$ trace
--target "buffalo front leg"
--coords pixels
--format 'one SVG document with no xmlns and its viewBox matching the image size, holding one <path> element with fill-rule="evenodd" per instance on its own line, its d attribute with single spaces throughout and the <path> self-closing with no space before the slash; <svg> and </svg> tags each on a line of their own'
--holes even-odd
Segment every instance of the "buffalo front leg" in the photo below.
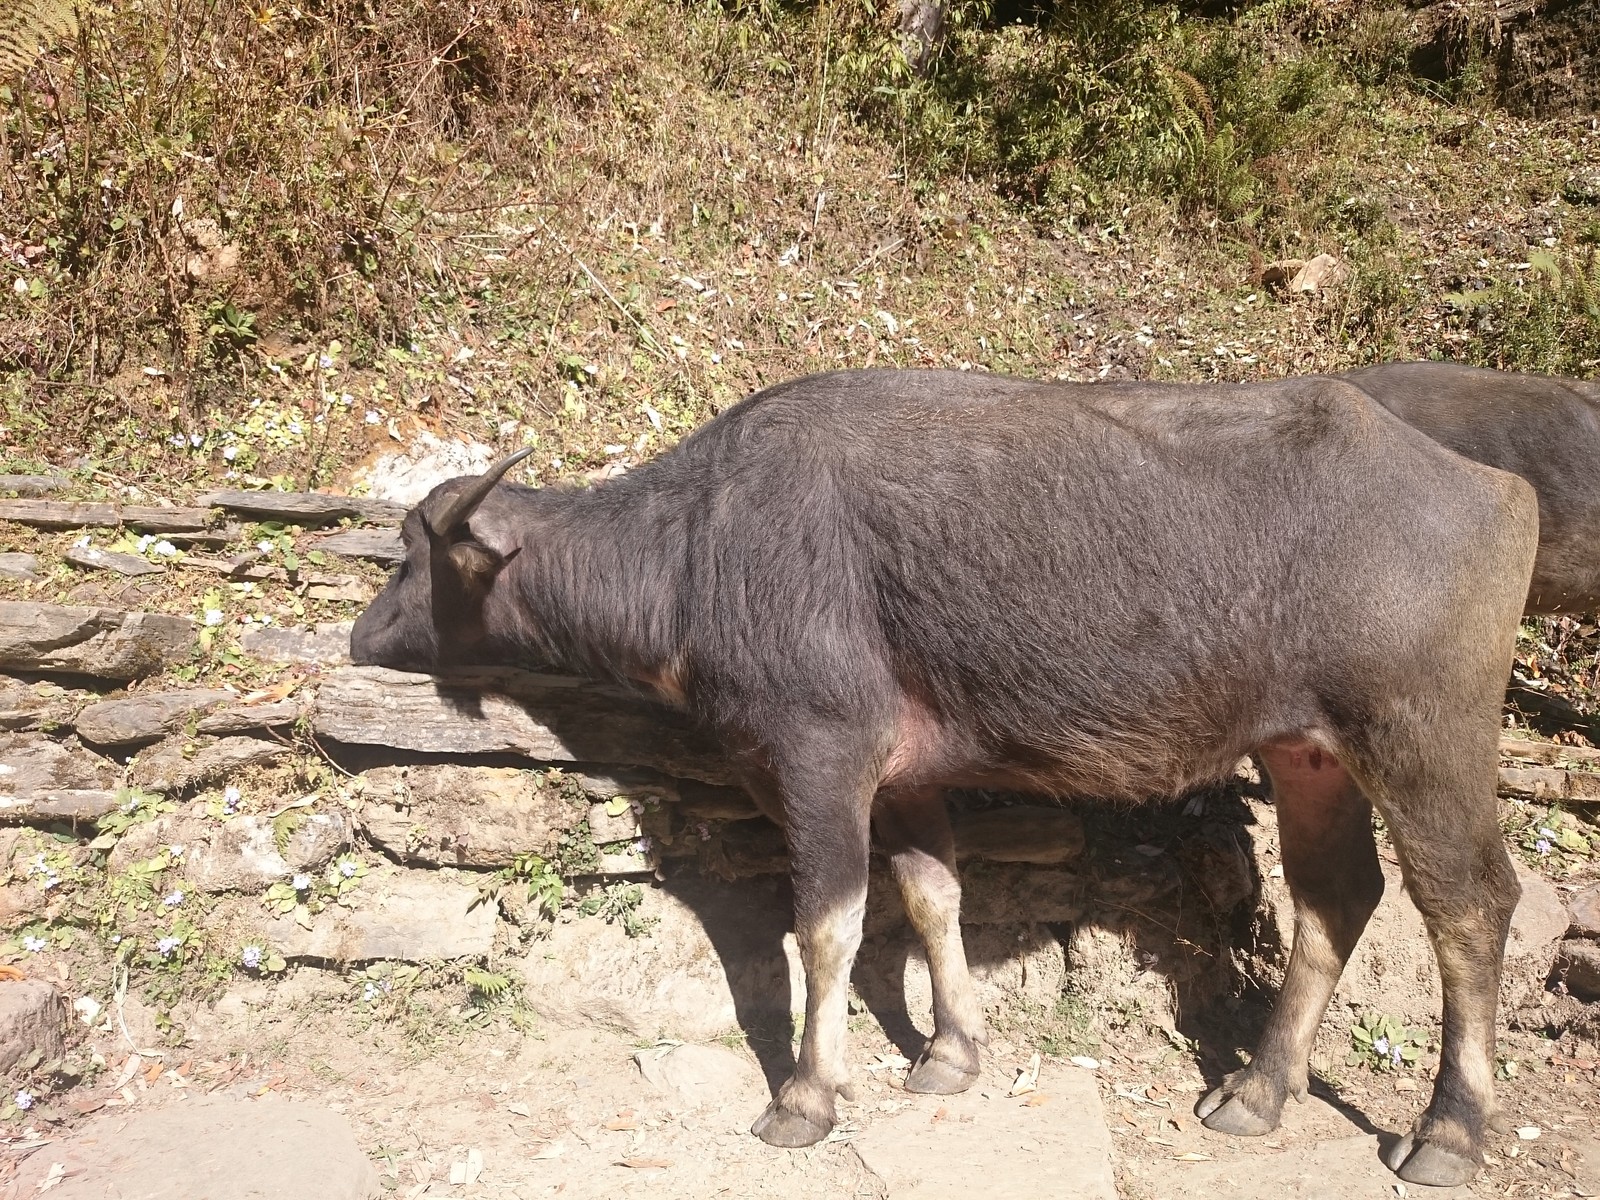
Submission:
<svg viewBox="0 0 1600 1200">
<path fill-rule="evenodd" d="M 1203 1098 L 1195 1110 L 1208 1128 L 1240 1136 L 1263 1135 L 1277 1128 L 1286 1097 L 1303 1098 L 1308 1085 L 1308 1061 L 1316 1033 L 1344 967 L 1385 887 L 1373 839 L 1371 806 L 1347 771 L 1330 753 L 1305 741 L 1265 749 L 1260 756 L 1270 777 L 1278 820 L 1285 879 L 1295 903 L 1293 944 L 1284 983 L 1251 1063 Z"/>
<path fill-rule="evenodd" d="M 861 941 L 868 875 L 870 786 L 842 786 L 814 775 L 808 780 L 781 779 L 778 788 L 794 886 L 795 929 L 806 982 L 806 1015 L 797 1069 L 752 1127 L 752 1132 L 771 1145 L 792 1148 L 810 1145 L 826 1137 L 836 1123 L 835 1097 L 848 1087 L 846 1048 L 848 987 L 852 965 Z"/>
<path fill-rule="evenodd" d="M 926 950 L 932 983 L 934 1036 L 904 1082 L 907 1091 L 950 1095 L 964 1090 L 978 1078 L 981 1047 L 987 1045 L 987 1034 L 972 986 L 960 932 L 960 883 L 956 868 L 954 840 L 942 793 L 936 789 L 881 791 L 873 808 L 873 824 L 897 882 L 906 912 Z"/>
</svg>

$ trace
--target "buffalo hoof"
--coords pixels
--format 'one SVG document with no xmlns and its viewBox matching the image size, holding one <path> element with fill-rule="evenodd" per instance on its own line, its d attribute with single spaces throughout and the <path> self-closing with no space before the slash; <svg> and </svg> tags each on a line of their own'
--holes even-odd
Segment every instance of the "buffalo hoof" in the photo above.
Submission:
<svg viewBox="0 0 1600 1200">
<path fill-rule="evenodd" d="M 1474 1178 L 1478 1170 L 1478 1164 L 1468 1158 L 1424 1141 L 1418 1145 L 1414 1134 L 1407 1134 L 1385 1156 L 1385 1164 L 1406 1182 L 1424 1186 L 1444 1187 L 1465 1185 Z"/>
<path fill-rule="evenodd" d="M 818 1121 L 781 1107 L 778 1100 L 774 1100 L 752 1126 L 752 1132 L 767 1144 L 781 1148 L 802 1148 L 823 1140 L 832 1130 L 831 1122 Z"/>
<path fill-rule="evenodd" d="M 965 1091 L 978 1079 L 978 1070 L 969 1070 L 944 1061 L 925 1053 L 910 1071 L 903 1085 L 906 1091 L 920 1094 L 952 1095 Z"/>
<path fill-rule="evenodd" d="M 1207 1128 L 1234 1136 L 1261 1136 L 1273 1131 L 1279 1123 L 1277 1118 L 1264 1117 L 1251 1110 L 1240 1095 L 1228 1085 L 1224 1084 L 1206 1095 L 1196 1106 L 1195 1112 Z"/>
</svg>

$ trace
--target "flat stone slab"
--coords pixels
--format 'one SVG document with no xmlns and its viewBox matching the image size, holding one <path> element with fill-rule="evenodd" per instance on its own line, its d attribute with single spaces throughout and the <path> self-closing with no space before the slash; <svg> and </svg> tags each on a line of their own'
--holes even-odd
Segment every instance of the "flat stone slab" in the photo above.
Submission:
<svg viewBox="0 0 1600 1200">
<path fill-rule="evenodd" d="M 360 1149 L 346 1119 L 321 1108 L 268 1095 L 256 1100 L 207 1096 L 152 1109 L 100 1116 L 29 1156 L 17 1175 L 18 1195 L 34 1196 L 57 1163 L 63 1168 L 60 1181 L 44 1193 L 54 1200 L 102 1200 L 109 1195 L 125 1200 L 303 1200 L 366 1200 L 379 1194 L 376 1171 Z"/>
<path fill-rule="evenodd" d="M 193 716 L 234 698 L 233 693 L 218 689 L 194 689 L 181 691 L 144 693 L 131 697 L 92 704 L 82 710 L 75 721 L 75 729 L 84 740 L 98 745 L 119 746 L 155 740 L 180 728 Z"/>
<path fill-rule="evenodd" d="M 385 566 L 393 566 L 404 558 L 403 547 L 398 530 L 383 528 L 347 530 L 321 537 L 311 544 L 311 548 L 347 557 L 364 559 Z"/>
<path fill-rule="evenodd" d="M 349 638 L 352 622 L 320 623 L 310 630 L 281 628 L 270 626 L 246 632 L 239 639 L 244 651 L 260 661 L 276 664 L 344 665 L 349 663 Z"/>
<path fill-rule="evenodd" d="M 226 737 L 204 745 L 192 754 L 185 752 L 184 739 L 175 739 L 141 753 L 133 766 L 130 779 L 136 786 L 158 792 L 182 791 L 224 778 L 234 771 L 274 762 L 290 754 L 292 748 L 277 742 L 247 737 Z"/>
<path fill-rule="evenodd" d="M 546 762 L 586 762 L 648 767 L 713 783 L 729 782 L 729 768 L 716 749 L 683 714 L 635 698 L 620 690 L 573 677 L 533 675 L 516 671 L 488 671 L 436 677 L 373 667 L 351 667 L 332 672 L 321 683 L 314 722 L 317 736 L 342 742 L 434 753 L 515 754 Z"/>
<path fill-rule="evenodd" d="M 198 722 L 197 731 L 204 734 L 225 735 L 292 725 L 306 711 L 296 699 L 286 699 L 279 701 L 231 705 L 208 711 Z"/>
<path fill-rule="evenodd" d="M 71 547 L 64 556 L 65 560 L 73 565 L 93 570 L 108 570 L 121 575 L 132 577 L 150 574 L 165 573 L 165 568 L 138 555 L 124 552 L 112 551 L 91 547 Z"/>
<path fill-rule="evenodd" d="M 852 1144 L 866 1167 L 886 1183 L 889 1200 L 966 1200 L 987 1196 L 1071 1197 L 1075 1200 L 1117 1200 L 1112 1164 L 1112 1143 L 1094 1076 L 1080 1068 L 1045 1063 L 1035 1093 L 1008 1098 L 1005 1085 L 985 1080 L 958 1096 L 905 1096 L 907 1107 L 889 1116 L 871 1116 Z M 1229 1193 L 1201 1191 L 1192 1194 L 1221 1196 Z"/>
<path fill-rule="evenodd" d="M 29 553 L 17 552 L 0 553 L 0 579 L 22 582 L 34 582 L 40 578 L 39 572 L 40 564 L 37 556 Z"/>
<path fill-rule="evenodd" d="M 32 497 L 67 488 L 71 482 L 67 477 L 59 475 L 3 474 L 0 478 L 0 492 L 14 492 L 19 496 Z"/>
<path fill-rule="evenodd" d="M 309 931 L 287 916 L 267 923 L 262 932 L 285 957 L 347 963 L 380 960 L 420 962 L 478 957 L 492 950 L 497 909 L 493 902 L 480 902 L 477 888 L 420 872 L 407 872 L 385 880 L 368 879 L 355 895 L 356 908 L 331 907 L 316 915 Z"/>
<path fill-rule="evenodd" d="M 7 1072 L 25 1062 L 35 1066 L 59 1057 L 63 1051 L 68 1012 L 65 997 L 51 984 L 42 980 L 0 980 L 0 1072 Z"/>
<path fill-rule="evenodd" d="M 960 815 L 953 825 L 958 856 L 983 858 L 990 861 L 1041 864 L 1057 864 L 1077 859 L 1084 851 L 1085 837 L 1082 821 L 1077 815 L 1060 808 L 1032 805 L 1016 805 Z"/>
<path fill-rule="evenodd" d="M 49 682 L 27 684 L 0 676 L 0 731 L 26 731 L 68 723 L 76 697 L 82 696 Z"/>
<path fill-rule="evenodd" d="M 0 520 L 7 520 L 42 528 L 59 530 L 92 527 L 116 527 L 125 525 L 156 533 L 180 533 L 206 530 L 213 522 L 210 509 L 127 505 L 106 503 L 59 501 L 36 499 L 0 500 Z"/>
<path fill-rule="evenodd" d="M 305 525 L 328 524 L 348 517 L 376 524 L 399 525 L 408 510 L 405 505 L 390 501 L 359 497 L 336 496 L 317 493 L 295 493 L 236 490 L 222 490 L 200 496 L 196 503 L 259 519 L 278 520 Z"/>
<path fill-rule="evenodd" d="M 1600 802 L 1600 772 L 1592 771 L 1568 770 L 1553 766 L 1529 767 L 1503 767 L 1499 767 L 1499 790 L 1501 794 L 1528 796 L 1543 802 L 1560 801 L 1584 803 Z"/>
<path fill-rule="evenodd" d="M 15 601 L 0 602 L 0 669 L 81 674 L 116 680 L 129 680 L 157 673 L 190 655 L 195 641 L 195 622 L 183 617 Z"/>
<path fill-rule="evenodd" d="M 39 733 L 0 733 L 0 820 L 94 818 L 116 807 L 117 766 L 109 760 Z"/>
<path fill-rule="evenodd" d="M 1380 1146 L 1387 1146 L 1395 1136 L 1356 1135 L 1329 1139 L 1270 1153 L 1235 1152 L 1208 1162 L 1162 1161 L 1137 1176 L 1140 1193 L 1155 1196 L 1227 1197 L 1231 1200 L 1396 1200 L 1398 1179 L 1380 1160 Z M 1406 1185 L 1406 1196 L 1424 1196 L 1431 1200 L 1462 1200 L 1475 1194 L 1471 1187 L 1437 1188 Z"/>
</svg>

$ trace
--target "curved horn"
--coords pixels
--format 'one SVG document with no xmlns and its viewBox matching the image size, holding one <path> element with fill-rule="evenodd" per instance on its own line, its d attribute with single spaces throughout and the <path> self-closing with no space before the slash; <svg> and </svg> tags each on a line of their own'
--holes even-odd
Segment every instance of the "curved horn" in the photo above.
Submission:
<svg viewBox="0 0 1600 1200">
<path fill-rule="evenodd" d="M 508 456 L 492 466 L 461 492 L 454 496 L 436 520 L 428 523 L 435 537 L 449 537 L 468 520 L 506 473 L 533 453 L 533 448 L 525 448 Z"/>
</svg>

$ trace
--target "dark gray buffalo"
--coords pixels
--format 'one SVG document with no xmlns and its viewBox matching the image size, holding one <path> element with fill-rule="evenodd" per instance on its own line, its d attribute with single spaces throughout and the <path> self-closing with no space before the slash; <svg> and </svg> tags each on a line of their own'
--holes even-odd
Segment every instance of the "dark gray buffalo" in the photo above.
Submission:
<svg viewBox="0 0 1600 1200">
<path fill-rule="evenodd" d="M 1370 814 L 1382 813 L 1437 954 L 1444 991 L 1442 1056 L 1430 1105 L 1388 1159 L 1406 1181 L 1457 1185 L 1474 1175 L 1495 1110 L 1493 1070 L 1498 975 L 1518 886 L 1496 822 L 1495 783 L 1500 705 L 1537 546 L 1537 501 L 1527 482 L 1452 454 L 1349 383 L 1323 379 L 1228 387 L 1039 384 L 952 372 L 852 371 L 800 379 L 746 398 L 653 462 L 591 491 L 500 484 L 519 453 L 482 476 L 443 483 L 404 521 L 405 561 L 353 630 L 355 661 L 414 669 L 525 660 L 630 684 L 691 710 L 727 747 L 752 795 L 788 835 L 808 1007 L 797 1069 L 753 1127 L 770 1144 L 803 1147 L 827 1135 L 849 1076 L 844 1053 L 847 981 L 861 935 L 871 832 L 876 832 L 932 967 L 935 1031 L 905 1085 L 915 1092 L 956 1093 L 975 1081 L 986 1034 L 963 954 L 953 842 L 941 788 L 994 786 L 1132 802 L 1219 778 L 1248 752 L 1265 765 L 1274 788 L 1297 926 L 1284 986 L 1253 1060 L 1198 1105 L 1207 1126 L 1239 1135 L 1273 1130 L 1286 1097 L 1305 1092 L 1309 1049 L 1338 977 L 1383 888 Z"/>
<path fill-rule="evenodd" d="M 1590 613 L 1600 610 L 1600 383 L 1481 369 L 1447 363 L 1401 363 L 1361 369 L 1334 376 L 1357 385 L 1395 415 L 1456 452 L 1474 460 L 1524 477 L 1536 488 L 1540 507 L 1540 547 L 1525 611 L 1533 614 Z"/>
</svg>

